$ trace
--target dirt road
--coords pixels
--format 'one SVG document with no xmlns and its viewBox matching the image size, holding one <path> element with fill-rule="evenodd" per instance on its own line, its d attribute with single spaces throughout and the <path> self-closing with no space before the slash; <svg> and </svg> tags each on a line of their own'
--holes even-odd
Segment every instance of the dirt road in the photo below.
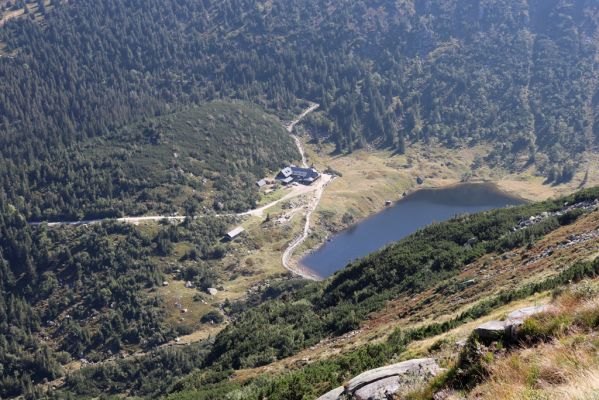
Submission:
<svg viewBox="0 0 599 400">
<path fill-rule="evenodd" d="M 31 222 L 30 225 L 34 226 L 38 226 L 45 223 L 51 227 L 64 225 L 75 226 L 81 226 L 95 224 L 110 221 L 128 223 L 136 225 L 143 222 L 155 222 L 164 220 L 181 222 L 189 217 L 194 219 L 201 218 L 213 215 L 218 217 L 227 216 L 251 216 L 262 217 L 265 211 L 279 203 L 304 194 L 318 190 L 320 185 L 315 183 L 311 186 L 300 185 L 291 187 L 289 193 L 279 199 L 258 208 L 239 213 L 211 214 L 191 216 L 169 216 L 165 215 L 147 216 L 132 217 L 110 218 L 73 221 L 45 222 Z"/>
<path fill-rule="evenodd" d="M 312 272 L 304 269 L 297 265 L 293 265 L 290 261 L 294 251 L 306 240 L 310 232 L 310 225 L 311 217 L 318 205 L 326 187 L 333 178 L 331 175 L 323 174 L 320 180 L 319 180 L 313 197 L 305 207 L 306 211 L 304 227 L 301 235 L 292 241 L 282 255 L 282 263 L 284 267 L 293 273 L 302 276 L 303 278 L 315 280 L 320 280 L 323 278 Z"/>
<path fill-rule="evenodd" d="M 298 123 L 309 114 L 318 108 L 319 104 L 315 103 L 311 103 L 310 107 L 308 108 L 294 120 L 286 126 L 287 131 L 291 134 L 295 126 Z M 302 167 L 307 168 L 308 166 L 303 146 L 300 140 L 296 135 L 292 135 L 299 152 L 300 152 L 301 158 Z"/>
</svg>

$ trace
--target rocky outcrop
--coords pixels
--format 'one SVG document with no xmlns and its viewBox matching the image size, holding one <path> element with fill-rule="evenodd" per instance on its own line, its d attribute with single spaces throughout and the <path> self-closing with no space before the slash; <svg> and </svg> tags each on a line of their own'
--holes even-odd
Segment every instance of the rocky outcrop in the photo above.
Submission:
<svg viewBox="0 0 599 400">
<path fill-rule="evenodd" d="M 318 400 L 337 400 L 341 398 L 341 396 L 344 392 L 345 388 L 342 386 L 328 392 L 317 399 Z"/>
<path fill-rule="evenodd" d="M 360 388 L 369 384 L 388 377 L 398 377 L 410 373 L 419 373 L 423 375 L 439 372 L 439 368 L 435 360 L 431 358 L 425 358 L 421 359 L 415 359 L 367 371 L 350 380 L 346 386 L 346 392 L 353 393 Z"/>
<path fill-rule="evenodd" d="M 335 389 L 318 398 L 318 400 L 339 400 L 343 399 L 366 400 L 385 400 L 397 393 L 404 388 L 408 388 L 417 383 L 425 381 L 434 376 L 441 370 L 434 359 L 428 358 L 415 359 L 367 371 L 359 375 L 352 379 L 343 387 Z"/>
<path fill-rule="evenodd" d="M 533 306 L 520 309 L 512 312 L 507 316 L 506 320 L 511 322 L 513 324 L 519 323 L 520 325 L 527 318 L 536 314 L 551 310 L 549 305 L 543 305 L 541 306 Z"/>
<path fill-rule="evenodd" d="M 387 399 L 390 396 L 398 392 L 402 386 L 399 377 L 395 376 L 382 379 L 367 385 L 359 389 L 355 392 L 353 397 L 357 400 L 383 399 Z"/>
<path fill-rule="evenodd" d="M 569 235 L 566 241 L 563 242 L 545 249 L 540 253 L 528 259 L 523 265 L 526 266 L 537 262 L 543 259 L 550 257 L 554 252 L 558 250 L 567 248 L 592 241 L 597 241 L 599 238 L 599 229 L 595 229 L 595 230 L 587 232 L 582 233 L 577 235 Z"/>
<path fill-rule="evenodd" d="M 523 308 L 510 313 L 504 321 L 490 321 L 481 325 L 474 329 L 474 333 L 483 341 L 493 341 L 502 339 L 513 340 L 517 338 L 519 329 L 525 319 L 539 313 L 549 311 L 549 305 L 544 305 L 542 306 L 535 306 Z"/>
<path fill-rule="evenodd" d="M 559 210 L 554 212 L 544 212 L 540 214 L 531 216 L 527 218 L 520 220 L 517 226 L 513 228 L 513 231 L 524 229 L 533 225 L 535 225 L 551 217 L 558 217 L 563 215 L 571 211 L 576 210 L 581 210 L 585 213 L 594 211 L 599 209 L 599 199 L 596 199 L 592 201 L 585 201 L 573 204 L 565 203 L 563 207 Z"/>
<path fill-rule="evenodd" d="M 427 381 L 439 373 L 441 369 L 433 358 L 422 358 L 407 361 L 367 371 L 353 378 L 343 387 L 339 387 L 321 396 L 316 400 L 386 400 L 399 393 L 409 390 L 418 384 Z M 526 319 L 538 313 L 550 311 L 551 306 L 544 305 L 523 308 L 509 313 L 504 321 L 489 321 L 477 327 L 473 332 L 481 341 L 512 340 L 517 338 L 519 329 Z M 440 392 L 440 399 L 445 399 Z"/>
<path fill-rule="evenodd" d="M 506 328 L 506 321 L 490 321 L 483 324 L 474 329 L 474 334 L 479 338 L 484 341 L 491 341 L 500 339 L 504 336 Z"/>
</svg>

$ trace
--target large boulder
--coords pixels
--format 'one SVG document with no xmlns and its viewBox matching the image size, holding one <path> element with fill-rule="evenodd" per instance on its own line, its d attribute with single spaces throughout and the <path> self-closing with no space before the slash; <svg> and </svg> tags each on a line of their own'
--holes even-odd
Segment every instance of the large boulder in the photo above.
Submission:
<svg viewBox="0 0 599 400">
<path fill-rule="evenodd" d="M 533 306 L 524 308 L 511 312 L 507 317 L 505 321 L 490 321 L 481 325 L 474 329 L 474 333 L 483 341 L 493 341 L 502 339 L 513 340 L 517 339 L 519 328 L 527 318 L 539 313 L 549 311 L 551 306 L 547 305 L 544 305 L 542 306 Z"/>
<path fill-rule="evenodd" d="M 424 358 L 422 359 L 415 359 L 367 371 L 350 380 L 345 387 L 346 394 L 353 394 L 363 387 L 378 381 L 388 378 L 394 377 L 396 381 L 406 374 L 420 376 L 424 378 L 436 375 L 441 370 L 434 359 L 430 358 Z M 390 384 L 390 380 L 385 382 Z"/>
<path fill-rule="evenodd" d="M 407 389 L 436 375 L 441 369 L 437 364 L 435 360 L 430 358 L 425 358 L 421 359 L 415 359 L 367 371 L 350 380 L 345 386 L 334 389 L 318 398 L 317 400 L 386 400 L 403 389 Z"/>
<path fill-rule="evenodd" d="M 487 340 L 491 341 L 500 339 L 504 337 L 506 328 L 506 321 L 490 321 L 483 324 L 474 329 L 474 333 L 481 339 L 484 341 Z"/>
<path fill-rule="evenodd" d="M 385 400 L 399 391 L 402 386 L 402 379 L 398 376 L 394 376 L 385 378 L 366 385 L 357 390 L 354 394 L 354 399 L 357 400 L 379 400 L 377 399 Z"/>
<path fill-rule="evenodd" d="M 521 323 L 527 318 L 539 313 L 545 312 L 550 310 L 550 305 L 543 305 L 541 306 L 533 306 L 520 309 L 512 312 L 507 316 L 506 320 L 512 324 L 517 323 Z"/>
<path fill-rule="evenodd" d="M 341 386 L 330 391 L 318 398 L 317 400 L 336 400 L 340 399 L 341 395 L 342 395 L 345 389 L 343 386 Z"/>
<path fill-rule="evenodd" d="M 505 337 L 509 340 L 517 340 L 520 335 L 520 330 L 522 325 L 526 319 L 536 314 L 552 310 L 550 305 L 543 305 L 541 306 L 532 306 L 517 310 L 509 314 L 506 319 Z"/>
</svg>

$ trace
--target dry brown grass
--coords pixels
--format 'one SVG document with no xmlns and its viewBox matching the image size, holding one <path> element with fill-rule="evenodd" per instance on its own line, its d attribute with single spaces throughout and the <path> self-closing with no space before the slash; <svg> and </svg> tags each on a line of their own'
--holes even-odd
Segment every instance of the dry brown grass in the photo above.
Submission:
<svg viewBox="0 0 599 400">
<path fill-rule="evenodd" d="M 554 310 L 532 318 L 524 323 L 524 332 L 552 332 L 553 339 L 532 347 L 519 349 L 499 358 L 488 366 L 489 378 L 470 393 L 467 398 L 481 400 L 512 399 L 533 400 L 537 399 L 558 400 L 576 400 L 599 399 L 599 337 L 596 331 L 599 313 L 599 280 L 582 282 L 568 290 L 557 299 Z M 562 326 L 555 328 L 555 321 L 570 321 Z"/>
<path fill-rule="evenodd" d="M 313 164 L 320 170 L 330 167 L 344 176 L 333 181 L 326 190 L 314 215 L 312 233 L 304 243 L 295 253 L 294 259 L 297 260 L 308 251 L 324 243 L 331 233 L 347 227 L 342 220 L 345 213 L 350 214 L 355 222 L 383 209 L 387 200 L 399 200 L 404 192 L 411 192 L 420 188 L 434 188 L 445 187 L 457 184 L 467 175 L 470 182 L 492 182 L 505 192 L 528 200 L 537 201 L 571 193 L 579 188 L 584 179 L 587 164 L 583 165 L 571 182 L 556 186 L 544 184 L 544 178 L 537 176 L 533 166 L 522 169 L 515 173 L 498 168 L 481 167 L 473 171 L 472 166 L 475 159 L 485 156 L 491 149 L 487 146 L 479 146 L 450 150 L 438 145 L 415 144 L 410 146 L 408 154 L 400 155 L 384 150 L 362 149 L 349 154 L 333 155 L 334 146 L 328 144 L 310 144 L 303 142 L 309 164 Z M 589 160 L 587 187 L 595 183 L 599 184 L 599 169 L 592 168 L 592 162 L 599 164 L 599 157 L 591 155 L 585 158 Z M 416 177 L 424 177 L 424 185 L 417 185 Z"/>
<path fill-rule="evenodd" d="M 534 168 L 530 167 L 514 173 L 498 168 L 483 167 L 473 170 L 472 165 L 476 157 L 484 157 L 491 149 L 487 146 L 479 146 L 457 149 L 446 149 L 439 145 L 427 145 L 417 144 L 411 145 L 406 155 L 399 155 L 383 150 L 359 150 L 347 155 L 332 155 L 333 146 L 325 144 L 312 145 L 304 143 L 309 163 L 313 163 L 318 168 L 323 169 L 329 166 L 343 174 L 342 178 L 330 185 L 321 203 L 321 209 L 337 210 L 341 213 L 350 209 L 355 211 L 358 217 L 367 215 L 384 207 L 384 200 L 397 200 L 404 191 L 412 191 L 419 188 L 415 181 L 418 176 L 425 178 L 424 187 L 441 187 L 458 183 L 465 175 L 469 175 L 471 181 L 487 181 L 496 183 L 502 190 L 529 200 L 541 200 L 573 192 L 582 184 L 588 166 L 589 173 L 586 187 L 599 183 L 599 169 L 592 168 L 599 164 L 599 156 L 591 154 L 585 157 L 586 162 L 580 169 L 570 183 L 554 186 L 544 184 L 544 178 L 537 176 Z"/>
<path fill-rule="evenodd" d="M 490 377 L 484 384 L 480 385 L 469 394 L 468 398 L 484 400 L 511 399 L 531 400 L 535 399 L 578 400 L 598 398 L 599 392 L 599 362 L 596 351 L 596 338 L 592 335 L 576 335 L 560 339 L 531 348 L 513 353 L 499 360 L 490 367 Z"/>
<path fill-rule="evenodd" d="M 352 350 L 358 346 L 383 341 L 398 326 L 408 329 L 432 322 L 441 322 L 451 319 L 476 303 L 504 289 L 513 289 L 529 282 L 537 281 L 559 273 L 562 269 L 576 262 L 589 259 L 597 252 L 598 243 L 588 242 L 557 251 L 546 258 L 525 267 L 523 263 L 535 255 L 566 240 L 569 235 L 596 229 L 599 224 L 599 211 L 580 218 L 573 224 L 559 228 L 542 239 L 529 249 L 524 247 L 510 251 L 510 257 L 504 257 L 500 254 L 486 256 L 467 266 L 456 281 L 461 281 L 476 278 L 477 282 L 468 288 L 452 293 L 438 292 L 436 287 L 414 296 L 403 296 L 391 301 L 381 310 L 373 314 L 354 334 L 325 340 L 313 347 L 302 351 L 296 355 L 257 369 L 240 371 L 238 376 L 253 377 L 261 373 L 271 373 L 280 372 L 300 365 L 302 359 L 316 360 L 325 359 Z M 546 304 L 549 300 L 549 293 L 542 293 L 502 307 L 485 317 L 468 323 L 440 336 L 412 343 L 402 358 L 413 358 L 430 355 L 429 349 L 437 342 L 445 341 L 449 344 L 441 351 L 434 354 L 449 362 L 455 354 L 455 342 L 467 337 L 476 326 L 493 319 L 502 319 L 511 311 L 533 305 Z"/>
</svg>

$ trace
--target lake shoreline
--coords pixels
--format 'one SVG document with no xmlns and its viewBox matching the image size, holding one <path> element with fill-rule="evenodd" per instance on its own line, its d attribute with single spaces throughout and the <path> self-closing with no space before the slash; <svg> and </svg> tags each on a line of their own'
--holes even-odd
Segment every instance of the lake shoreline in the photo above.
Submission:
<svg viewBox="0 0 599 400">
<path fill-rule="evenodd" d="M 579 170 L 571 182 L 558 185 L 547 184 L 534 168 L 523 166 L 516 171 L 501 168 L 491 170 L 484 165 L 476 169 L 472 166 L 477 158 L 485 157 L 492 149 L 484 145 L 447 149 L 437 144 L 426 144 L 412 143 L 409 154 L 397 154 L 384 149 L 360 149 L 348 154 L 336 154 L 332 145 L 321 141 L 311 142 L 312 135 L 301 130 L 298 134 L 303 143 L 308 161 L 320 170 L 338 171 L 341 177 L 327 189 L 313 218 L 310 235 L 302 246 L 298 247 L 290 262 L 295 263 L 315 251 L 340 232 L 367 219 L 388 208 L 385 204 L 388 199 L 394 204 L 401 199 L 404 192 L 413 193 L 421 189 L 453 187 L 462 183 L 479 183 L 492 184 L 508 195 L 528 201 L 540 201 L 569 194 L 580 188 L 584 172 Z M 593 174 L 586 184 L 591 185 L 599 181 L 599 174 Z M 424 179 L 423 185 L 416 184 L 419 177 Z"/>
<path fill-rule="evenodd" d="M 338 230 L 333 231 L 321 227 L 326 233 L 324 238 L 302 252 L 297 253 L 290 262 L 298 269 L 312 277 L 319 277 L 322 279 L 327 279 L 322 274 L 302 262 L 308 257 L 319 251 L 335 238 L 346 234 L 372 219 L 380 217 L 381 213 L 394 208 L 406 201 L 410 201 L 414 196 L 418 196 L 424 193 L 432 193 L 440 191 L 447 191 L 472 188 L 479 189 L 486 191 L 492 195 L 509 199 L 517 204 L 521 204 L 531 201 L 524 197 L 516 190 L 506 190 L 505 182 L 490 180 L 473 180 L 466 182 L 462 182 L 455 180 L 445 180 L 440 185 L 438 181 L 432 180 L 416 187 L 416 190 L 409 191 L 405 191 L 403 196 L 396 200 L 392 200 L 391 204 L 379 207 L 372 212 L 359 218 L 351 224 L 340 226 Z M 438 221 L 432 221 L 425 225 L 414 230 L 404 237 L 435 222 Z M 402 238 L 393 240 L 372 251 L 376 251 Z M 362 258 L 371 252 L 362 255 L 357 258 Z M 501 208 L 501 206 L 489 208 Z"/>
</svg>

